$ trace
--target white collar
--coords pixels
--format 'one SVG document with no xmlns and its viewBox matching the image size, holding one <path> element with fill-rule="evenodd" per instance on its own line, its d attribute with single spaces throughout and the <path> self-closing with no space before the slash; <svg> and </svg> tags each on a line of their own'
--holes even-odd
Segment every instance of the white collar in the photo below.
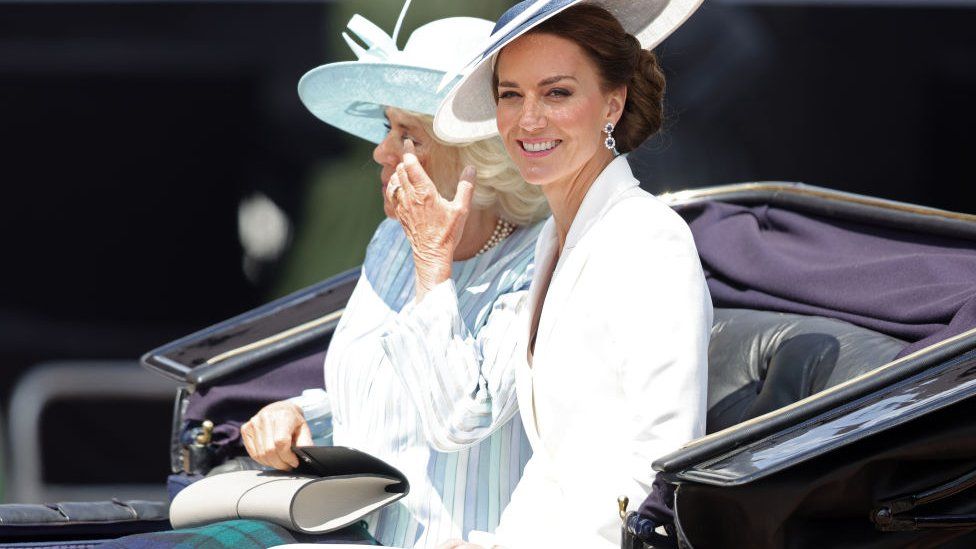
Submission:
<svg viewBox="0 0 976 549">
<path fill-rule="evenodd" d="M 639 185 L 624 154 L 613 160 L 601 173 L 589 188 L 569 229 L 564 247 L 564 252 L 574 247 L 595 221 L 602 217 L 603 213 L 614 203 L 616 196 Z"/>
</svg>

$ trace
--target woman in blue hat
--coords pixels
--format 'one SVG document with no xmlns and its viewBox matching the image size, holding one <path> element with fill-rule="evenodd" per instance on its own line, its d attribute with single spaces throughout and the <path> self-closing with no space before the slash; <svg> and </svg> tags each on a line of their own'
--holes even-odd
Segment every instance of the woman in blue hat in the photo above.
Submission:
<svg viewBox="0 0 976 549">
<path fill-rule="evenodd" d="M 299 96 L 310 111 L 323 121 L 376 144 L 372 158 L 381 167 L 380 186 L 388 219 L 380 224 L 368 248 L 359 281 L 332 338 L 325 363 L 325 383 L 333 409 L 334 444 L 362 449 L 397 467 L 407 475 L 412 490 L 404 499 L 369 516 L 369 532 L 384 546 L 423 547 L 476 530 L 494 529 L 531 452 L 517 413 L 513 374 L 506 335 L 514 326 L 514 312 L 525 299 L 532 272 L 535 239 L 549 210 L 539 188 L 525 184 L 496 136 L 447 143 L 433 135 L 431 117 L 447 92 L 437 88 L 447 71 L 470 57 L 490 34 L 491 22 L 461 17 L 434 21 L 415 30 L 401 51 L 390 36 L 358 15 L 347 26 L 357 39 L 343 34 L 359 60 L 325 65 L 308 72 L 299 83 Z M 490 387 L 498 399 L 494 417 L 487 407 L 469 409 L 473 421 L 498 425 L 489 437 L 448 436 L 441 442 L 452 451 L 440 451 L 427 442 L 425 421 L 390 364 L 384 335 L 399 328 L 405 316 L 434 330 L 450 321 L 464 326 L 465 338 L 451 342 L 476 354 L 477 383 Z M 455 236 L 449 254 L 442 256 L 458 313 L 449 319 L 413 310 L 415 297 L 427 288 L 426 271 L 415 271 L 415 264 L 430 260 L 430 249 L 419 247 L 397 219 L 390 198 L 390 178 L 406 155 L 431 175 L 423 192 L 437 196 L 456 216 Z M 246 451 L 261 464 L 287 470 L 299 464 L 290 446 L 311 444 L 311 436 L 300 407 L 290 400 L 267 405 L 241 428 Z M 467 165 L 466 180 L 458 185 L 456 176 Z"/>
<path fill-rule="evenodd" d="M 653 479 L 653 460 L 704 434 L 707 348 L 712 316 L 711 302 L 691 233 L 681 217 L 639 187 L 624 156 L 661 128 L 664 78 L 651 49 L 692 14 L 701 0 L 522 1 L 503 15 L 482 53 L 465 68 L 435 117 L 435 131 L 445 140 L 460 141 L 498 133 L 524 179 L 541 189 L 554 213 L 540 233 L 529 298 L 519 310 L 520 324 L 512 342 L 519 408 L 534 453 L 494 536 L 468 538 L 485 546 L 532 547 L 619 547 L 621 524 L 616 500 L 621 494 L 638 503 L 648 495 Z M 478 382 L 474 353 L 451 344 L 465 334 L 459 325 L 440 325 L 428 331 L 419 322 L 386 336 L 398 352 L 390 362 L 410 384 L 419 408 L 434 428 L 432 444 L 443 438 L 488 434 L 498 425 L 468 422 L 470 409 L 499 407 L 499 397 Z M 428 186 L 422 168 L 408 154 L 398 169 L 390 201 L 416 248 L 434 250 L 417 263 L 418 280 L 425 280 L 424 297 L 413 309 L 428 318 L 458 314 L 445 257 L 454 243 L 458 216 L 452 206 L 419 192 Z"/>
</svg>

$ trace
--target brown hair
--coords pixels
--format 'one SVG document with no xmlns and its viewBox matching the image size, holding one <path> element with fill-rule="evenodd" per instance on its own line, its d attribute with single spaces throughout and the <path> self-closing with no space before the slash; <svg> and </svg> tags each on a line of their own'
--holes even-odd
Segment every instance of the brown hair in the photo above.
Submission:
<svg viewBox="0 0 976 549">
<path fill-rule="evenodd" d="M 663 99 L 665 88 L 665 78 L 654 53 L 643 49 L 636 38 L 625 31 L 620 23 L 610 12 L 599 6 L 584 3 L 571 7 L 543 22 L 528 32 L 551 34 L 571 41 L 578 45 L 593 63 L 600 75 L 604 92 L 626 85 L 628 90 L 625 106 L 614 131 L 617 149 L 622 153 L 631 151 L 660 130 L 663 120 Z M 497 67 L 493 79 L 493 88 L 497 98 Z"/>
</svg>

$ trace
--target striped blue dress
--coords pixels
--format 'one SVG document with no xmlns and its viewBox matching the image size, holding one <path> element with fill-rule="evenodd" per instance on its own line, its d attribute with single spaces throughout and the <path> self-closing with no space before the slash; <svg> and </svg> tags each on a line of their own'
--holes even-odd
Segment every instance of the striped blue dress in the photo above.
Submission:
<svg viewBox="0 0 976 549">
<path fill-rule="evenodd" d="M 494 248 L 469 260 L 455 262 L 449 286 L 455 290 L 465 337 L 455 339 L 451 344 L 470 348 L 485 368 L 478 387 L 469 388 L 471 394 L 490 394 L 496 405 L 482 401 L 483 415 L 469 405 L 465 412 L 465 421 L 501 426 L 489 436 L 465 439 L 463 433 L 435 445 L 430 444 L 433 429 L 390 362 L 391 353 L 398 352 L 389 336 L 415 322 L 414 269 L 410 246 L 398 221 L 386 220 L 381 223 L 368 247 L 360 278 L 332 340 L 325 364 L 325 383 L 333 402 L 334 444 L 362 449 L 391 463 L 405 473 L 411 485 L 409 496 L 368 517 L 369 530 L 382 545 L 406 547 L 433 547 L 450 538 L 466 537 L 471 530 L 494 530 L 532 451 L 516 412 L 513 362 L 494 342 L 507 341 L 516 328 L 513 314 L 525 298 L 531 280 L 535 243 L 542 223 L 518 229 Z"/>
</svg>

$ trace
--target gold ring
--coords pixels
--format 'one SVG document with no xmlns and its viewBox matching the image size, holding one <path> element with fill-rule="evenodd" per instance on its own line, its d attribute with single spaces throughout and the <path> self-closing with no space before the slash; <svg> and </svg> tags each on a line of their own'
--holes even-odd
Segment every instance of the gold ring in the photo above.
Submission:
<svg viewBox="0 0 976 549">
<path fill-rule="evenodd" d="M 397 191 L 401 190 L 402 185 L 397 181 L 391 183 L 392 189 L 389 191 L 391 198 L 395 198 Z"/>
</svg>

